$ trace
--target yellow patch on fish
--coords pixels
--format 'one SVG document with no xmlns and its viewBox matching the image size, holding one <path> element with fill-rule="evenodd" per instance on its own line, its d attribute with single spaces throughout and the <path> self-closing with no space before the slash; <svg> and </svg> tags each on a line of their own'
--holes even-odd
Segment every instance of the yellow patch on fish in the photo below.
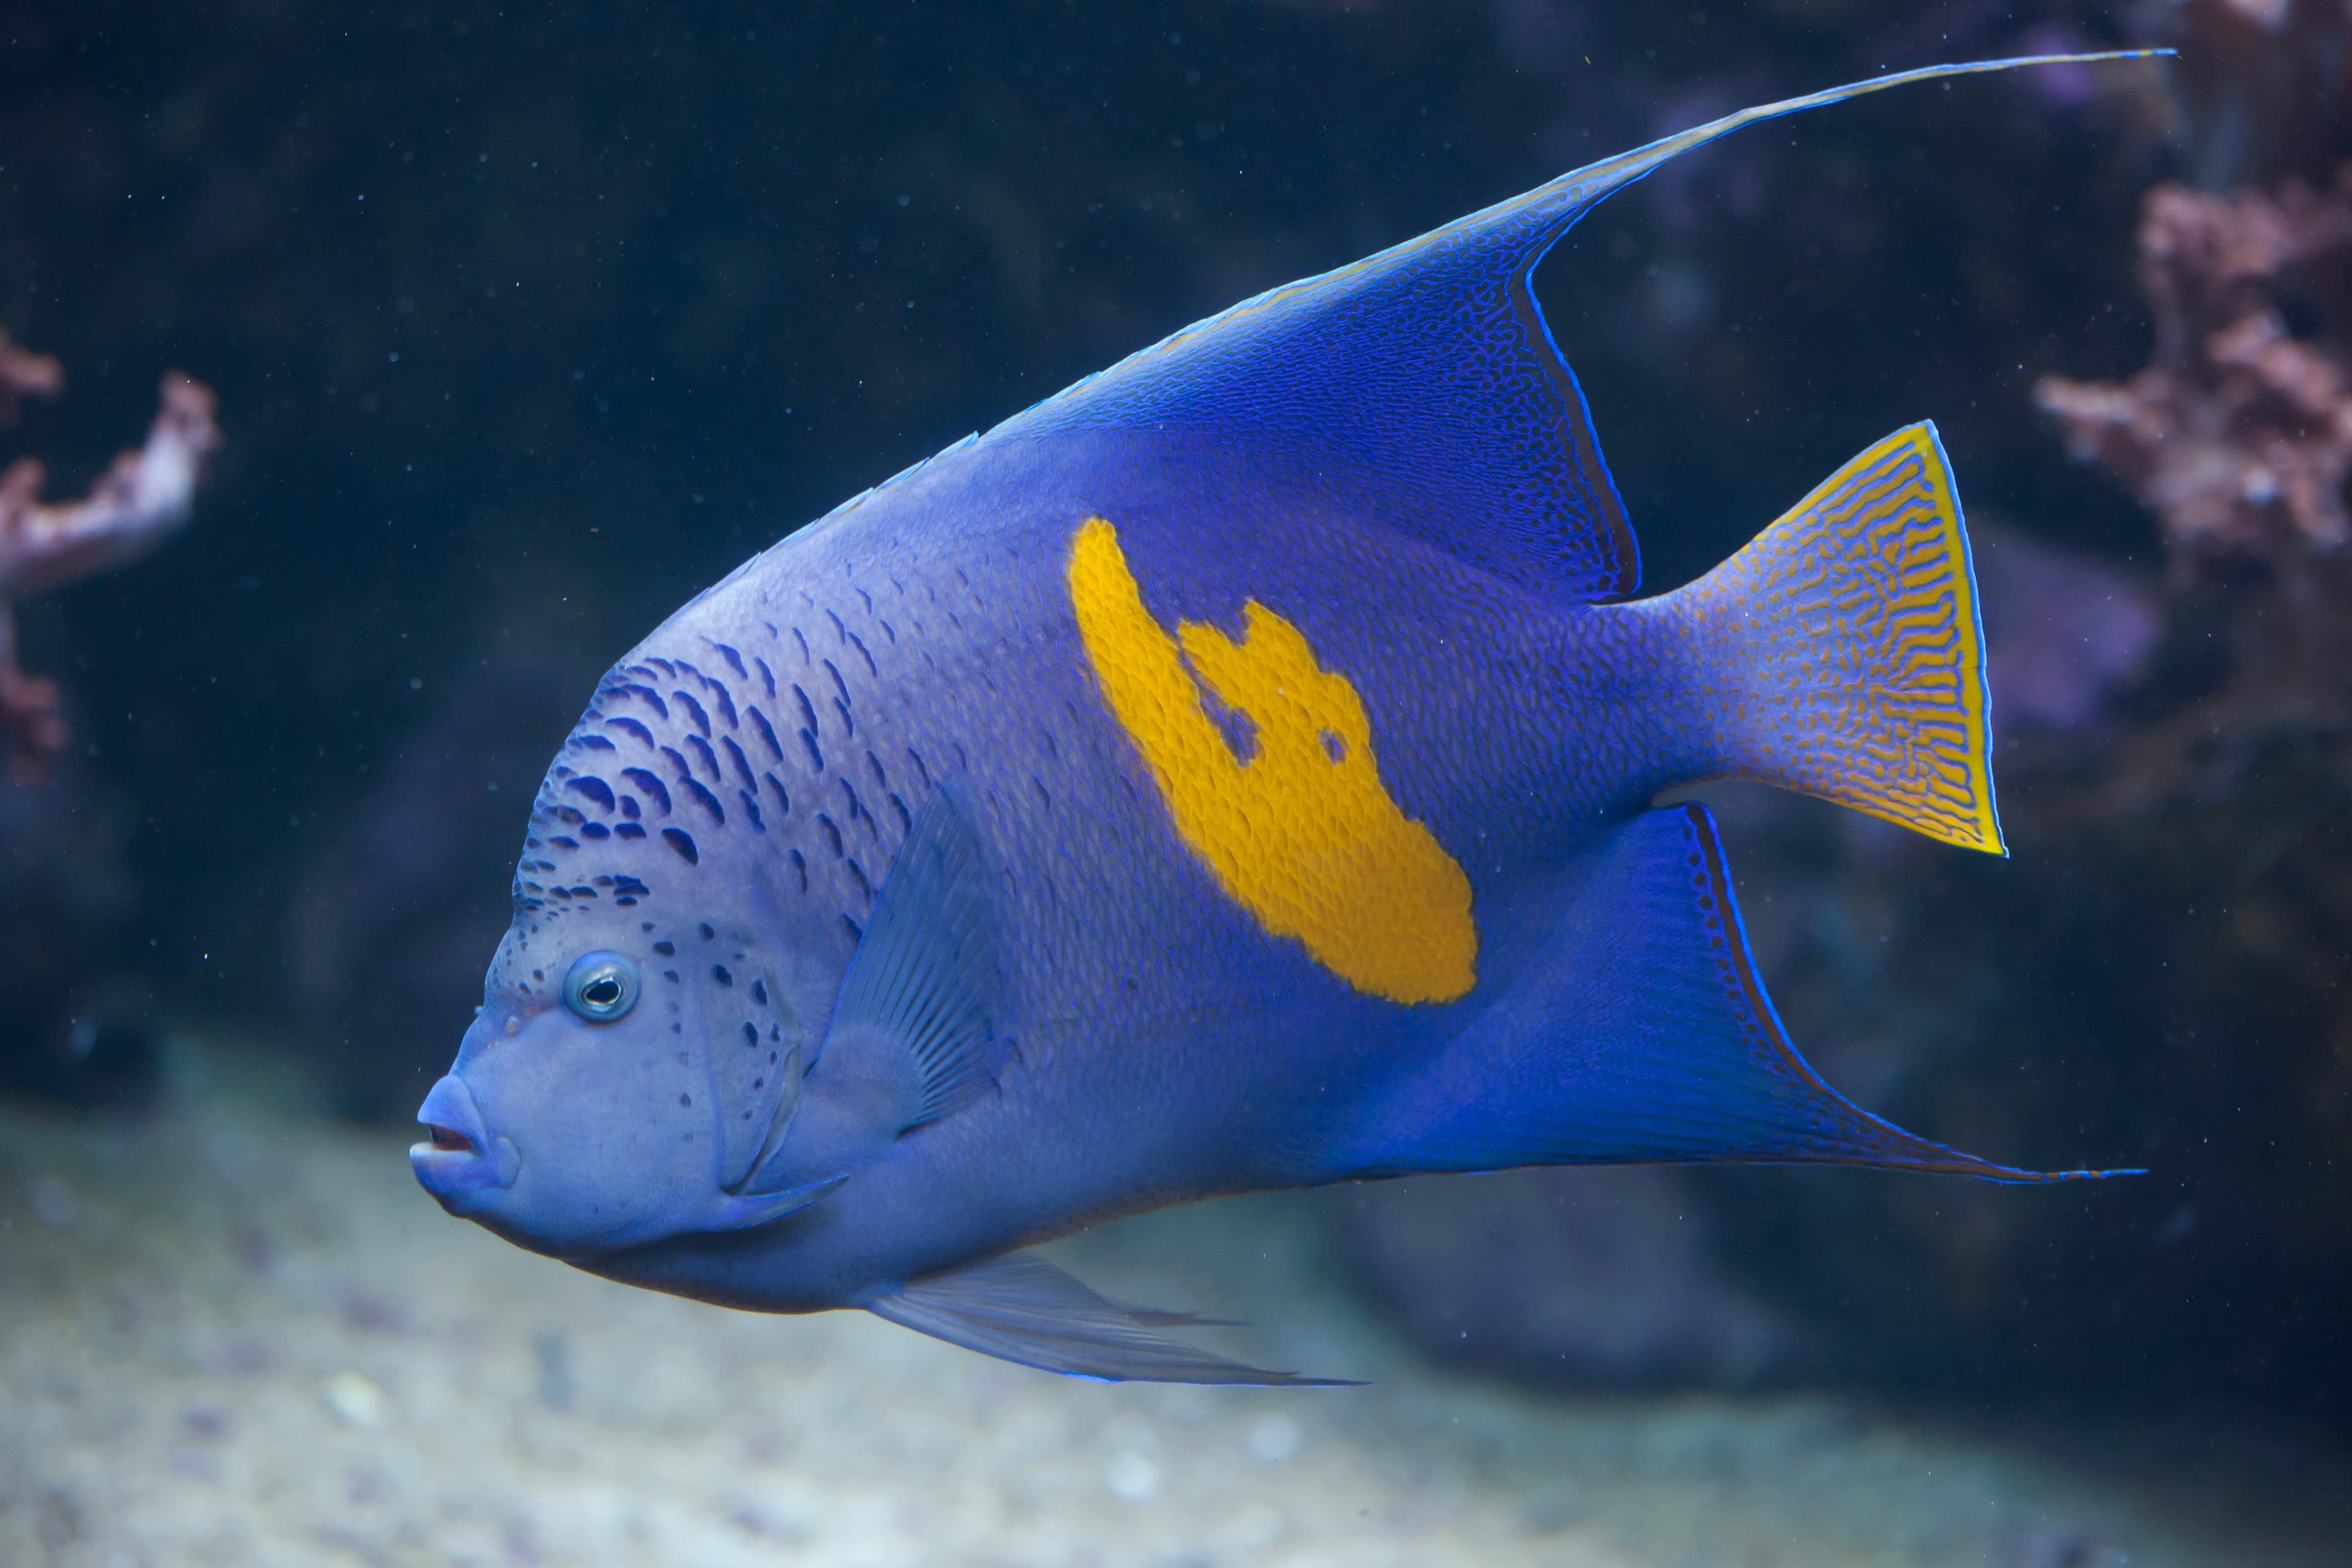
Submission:
<svg viewBox="0 0 2352 1568">
<path fill-rule="evenodd" d="M 1110 522 L 1094 517 L 1075 534 L 1067 575 L 1080 634 L 1111 710 L 1139 749 L 1185 843 L 1208 865 L 1222 888 L 1274 935 L 1298 938 L 1315 958 L 1361 991 L 1404 1004 L 1454 1000 L 1473 988 L 1477 942 L 1467 876 L 1423 825 L 1406 816 L 1380 782 L 1364 702 L 1346 677 L 1323 669 L 1300 630 L 1255 600 L 1244 603 L 1245 634 L 1238 645 L 1214 627 L 1186 622 L 1171 638 L 1147 610 Z M 1204 705 L 1199 683 L 1255 724 L 1255 751 L 1239 759 Z"/>
</svg>

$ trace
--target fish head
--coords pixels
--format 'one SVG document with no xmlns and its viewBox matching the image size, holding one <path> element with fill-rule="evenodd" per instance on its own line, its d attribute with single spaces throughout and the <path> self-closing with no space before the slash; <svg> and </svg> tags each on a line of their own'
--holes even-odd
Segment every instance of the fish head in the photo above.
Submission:
<svg viewBox="0 0 2352 1568">
<path fill-rule="evenodd" d="M 415 1177 L 446 1209 L 531 1250 L 576 1261 L 683 1234 L 733 1229 L 775 1215 L 779 1203 L 733 1194 L 772 1129 L 791 1120 L 802 1082 L 804 1033 L 794 1003 L 789 945 L 766 935 L 752 898 L 737 892 L 713 853 L 690 863 L 656 839 L 588 834 L 578 812 L 557 816 L 544 789 L 516 884 L 516 915 L 488 969 L 482 1003 L 448 1073 L 432 1088 L 417 1116 L 428 1134 L 409 1152 Z"/>
</svg>

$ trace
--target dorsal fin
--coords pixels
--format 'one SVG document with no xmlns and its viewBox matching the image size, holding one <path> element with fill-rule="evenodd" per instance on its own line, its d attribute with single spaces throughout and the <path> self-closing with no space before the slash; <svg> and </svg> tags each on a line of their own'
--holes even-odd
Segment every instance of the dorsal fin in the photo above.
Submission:
<svg viewBox="0 0 2352 1568">
<path fill-rule="evenodd" d="M 1743 110 L 1580 170 L 1350 266 L 1265 292 L 1181 331 L 1024 412 L 990 434 L 996 438 L 1123 429 L 1207 443 L 1311 474 L 1313 488 L 1356 511 L 1553 601 L 1580 602 L 1630 596 L 1639 582 L 1637 545 L 1596 444 L 1586 405 L 1528 286 L 1532 269 L 1571 225 L 1603 199 L 1675 156 L 1748 124 L 1906 83 L 2026 66 L 2138 58 L 2167 50 L 2022 58 L 1923 68 Z"/>
</svg>

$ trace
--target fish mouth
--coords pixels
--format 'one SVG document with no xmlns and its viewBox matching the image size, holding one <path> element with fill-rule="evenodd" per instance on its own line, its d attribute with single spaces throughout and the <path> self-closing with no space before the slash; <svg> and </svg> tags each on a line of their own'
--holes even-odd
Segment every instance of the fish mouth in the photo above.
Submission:
<svg viewBox="0 0 2352 1568">
<path fill-rule="evenodd" d="M 428 1135 L 408 1151 L 413 1172 L 422 1185 L 446 1206 L 454 1205 L 469 1193 L 510 1187 L 520 1172 L 520 1155 L 510 1139 L 490 1136 L 471 1091 L 454 1073 L 440 1079 L 430 1091 L 416 1118 Z"/>
<path fill-rule="evenodd" d="M 472 1153 L 478 1152 L 476 1142 L 463 1131 L 426 1121 L 430 1148 L 438 1152 Z"/>
</svg>

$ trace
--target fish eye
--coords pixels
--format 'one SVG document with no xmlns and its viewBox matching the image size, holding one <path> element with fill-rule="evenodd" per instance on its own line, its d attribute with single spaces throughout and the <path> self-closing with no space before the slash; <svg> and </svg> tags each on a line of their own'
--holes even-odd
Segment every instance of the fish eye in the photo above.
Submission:
<svg viewBox="0 0 2352 1568">
<path fill-rule="evenodd" d="M 564 979 L 563 998 L 566 1006 L 581 1018 L 593 1023 L 611 1023 L 628 1014 L 639 995 L 640 983 L 637 966 L 627 957 L 606 951 L 587 952 L 573 962 Z"/>
</svg>

